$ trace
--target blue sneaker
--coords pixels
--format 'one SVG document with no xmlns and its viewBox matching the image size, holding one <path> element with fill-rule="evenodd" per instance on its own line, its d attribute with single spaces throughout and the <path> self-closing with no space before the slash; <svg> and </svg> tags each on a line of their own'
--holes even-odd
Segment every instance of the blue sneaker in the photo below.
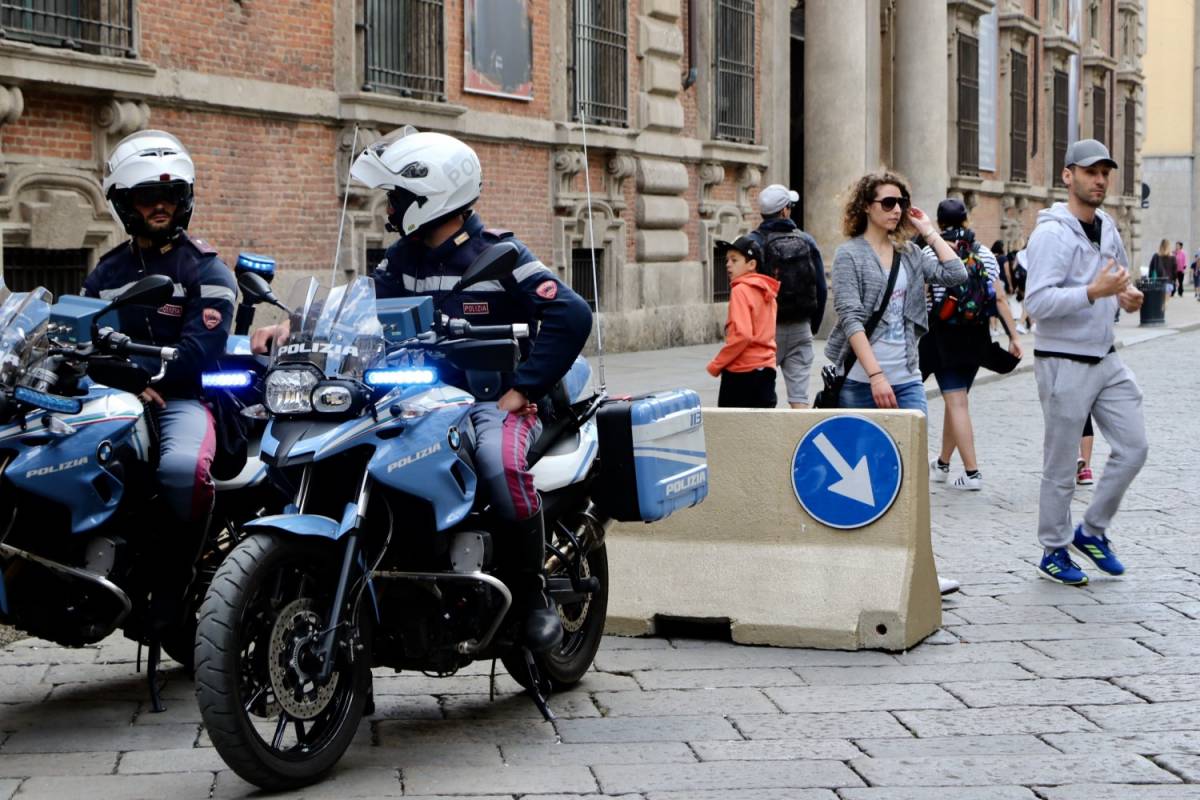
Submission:
<svg viewBox="0 0 1200 800">
<path fill-rule="evenodd" d="M 1111 575 L 1122 575 L 1126 569 L 1117 558 L 1106 536 L 1096 537 L 1086 534 L 1083 530 L 1082 525 L 1078 525 L 1075 530 L 1074 537 L 1070 547 L 1078 553 L 1088 558 L 1102 571 Z"/>
<path fill-rule="evenodd" d="M 1088 576 L 1070 558 L 1067 547 L 1060 547 L 1052 550 L 1044 555 L 1038 567 L 1039 576 L 1064 584 L 1081 586 L 1088 583 Z"/>
</svg>

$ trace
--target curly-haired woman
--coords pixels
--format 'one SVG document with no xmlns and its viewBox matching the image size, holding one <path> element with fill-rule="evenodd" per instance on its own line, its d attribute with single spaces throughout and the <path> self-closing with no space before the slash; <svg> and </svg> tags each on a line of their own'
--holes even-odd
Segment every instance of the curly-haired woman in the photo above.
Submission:
<svg viewBox="0 0 1200 800">
<path fill-rule="evenodd" d="M 847 408 L 901 408 L 928 411 L 918 363 L 918 340 L 927 331 L 926 283 L 951 286 L 964 282 L 968 273 L 952 248 L 941 238 L 931 218 L 912 205 L 906 179 L 892 172 L 877 172 L 863 176 L 852 189 L 843 217 L 843 234 L 851 238 L 837 249 L 831 272 L 837 323 L 830 336 L 824 353 L 834 364 L 842 364 L 849 347 L 857 358 L 840 393 L 839 404 Z M 864 325 L 884 302 L 887 308 L 868 340 Z M 933 250 L 936 258 L 925 255 L 919 247 L 908 240 L 915 230 Z M 894 259 L 899 260 L 899 269 L 890 298 L 883 298 Z"/>
</svg>

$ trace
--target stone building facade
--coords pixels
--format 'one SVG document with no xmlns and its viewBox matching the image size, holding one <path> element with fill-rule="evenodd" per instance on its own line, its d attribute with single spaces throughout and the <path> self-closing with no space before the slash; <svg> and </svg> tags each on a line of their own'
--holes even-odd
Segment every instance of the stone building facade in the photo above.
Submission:
<svg viewBox="0 0 1200 800">
<path fill-rule="evenodd" d="M 728 288 L 713 246 L 757 225 L 756 193 L 765 183 L 782 182 L 803 190 L 803 221 L 830 257 L 838 242 L 841 193 L 862 172 L 887 163 L 912 177 L 918 201 L 932 205 L 949 190 L 965 196 L 983 237 L 1015 242 L 1028 234 L 1036 210 L 1062 194 L 1050 185 L 1056 74 L 1077 60 L 1078 133 L 1092 133 L 1091 85 L 1107 86 L 1105 123 L 1119 132 L 1134 109 L 1134 147 L 1115 143 L 1117 160 L 1136 157 L 1141 0 L 398 0 L 191 0 L 87 0 L 65 15 L 52 0 L 28 0 L 25 10 L 0 9 L 0 225 L 6 281 L 16 289 L 35 281 L 68 292 L 122 234 L 100 193 L 104 158 L 119 138 L 146 125 L 173 131 L 190 147 L 199 172 L 193 230 L 214 244 L 231 264 L 239 250 L 276 256 L 283 290 L 297 276 L 365 273 L 392 239 L 383 227 L 383 196 L 345 183 L 348 161 L 356 151 L 401 124 L 450 133 L 471 142 L 483 161 L 485 189 L 478 208 L 489 226 L 511 228 L 568 282 L 590 297 L 592 254 L 598 262 L 606 345 L 615 350 L 665 347 L 720 338 Z M 517 87 L 485 95 L 468 89 L 467 49 L 479 36 L 466 20 L 474 9 L 506 12 L 528 44 Z M 980 115 L 959 85 L 970 75 L 958 62 L 994 14 L 998 54 L 991 116 Z M 1013 53 L 1024 54 L 1027 70 L 1026 173 L 1012 174 L 1011 83 Z M 994 169 L 964 168 L 957 149 L 970 110 L 994 127 Z M 1136 232 L 1135 204 L 1123 196 L 1112 203 L 1126 233 Z M 1078 7 L 1099 13 L 1099 34 L 1073 32 Z M 513 67 L 510 53 L 489 62 L 498 70 Z M 337 241 L 343 202 L 348 212 L 340 250 Z"/>
</svg>

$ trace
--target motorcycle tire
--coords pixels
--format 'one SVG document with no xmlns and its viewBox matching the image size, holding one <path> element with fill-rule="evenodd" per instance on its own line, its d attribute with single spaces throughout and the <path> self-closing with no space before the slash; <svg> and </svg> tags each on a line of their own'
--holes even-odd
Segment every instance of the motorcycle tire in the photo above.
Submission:
<svg viewBox="0 0 1200 800">
<path fill-rule="evenodd" d="M 195 682 L 201 715 L 213 744 L 225 762 L 242 778 L 269 792 L 292 790 L 317 782 L 337 763 L 356 734 L 370 690 L 370 619 L 365 617 L 357 623 L 358 637 L 336 651 L 334 670 L 328 682 L 319 683 L 314 672 L 320 667 L 310 646 L 326 628 L 341 559 L 336 545 L 300 541 L 258 533 L 240 542 L 216 573 L 201 610 L 195 650 Z M 343 628 L 354 633 L 355 621 L 344 618 Z"/>
<path fill-rule="evenodd" d="M 598 579 L 599 587 L 586 602 L 568 605 L 559 605 L 558 610 L 564 626 L 564 639 L 558 647 L 547 652 L 534 654 L 534 661 L 542 678 L 548 680 L 552 691 L 569 689 L 579 683 L 591 666 L 600 645 L 606 623 L 609 577 L 606 547 L 602 546 L 590 552 L 585 561 L 584 577 L 592 576 Z M 508 674 L 525 689 L 530 689 L 529 675 L 521 650 L 513 650 L 500 658 Z"/>
</svg>

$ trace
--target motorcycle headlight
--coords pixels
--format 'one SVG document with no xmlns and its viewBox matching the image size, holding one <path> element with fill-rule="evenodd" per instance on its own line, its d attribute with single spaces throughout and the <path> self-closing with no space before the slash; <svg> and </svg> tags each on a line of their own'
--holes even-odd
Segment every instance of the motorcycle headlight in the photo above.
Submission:
<svg viewBox="0 0 1200 800">
<path fill-rule="evenodd" d="M 350 389 L 342 385 L 323 385 L 312 391 L 312 404 L 315 411 L 325 413 L 337 413 L 349 411 L 353 404 L 354 396 Z"/>
<path fill-rule="evenodd" d="M 289 415 L 309 413 L 313 411 L 313 391 L 320 381 L 320 376 L 313 370 L 305 368 L 287 368 L 272 370 L 265 379 L 264 403 L 272 414 Z"/>
</svg>

